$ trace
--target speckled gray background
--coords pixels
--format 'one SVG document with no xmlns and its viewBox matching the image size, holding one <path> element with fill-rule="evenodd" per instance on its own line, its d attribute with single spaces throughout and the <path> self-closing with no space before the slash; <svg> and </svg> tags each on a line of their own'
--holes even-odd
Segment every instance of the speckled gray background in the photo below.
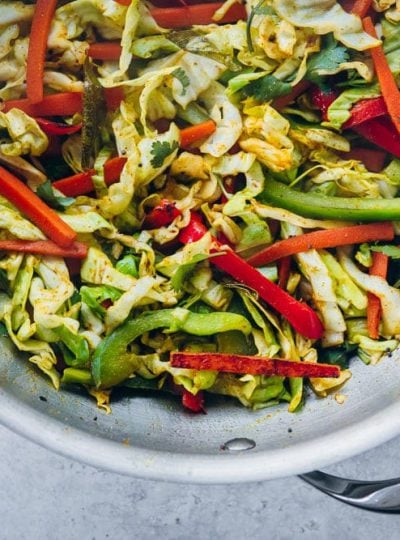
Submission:
<svg viewBox="0 0 400 540">
<path fill-rule="evenodd" d="M 140 480 L 97 470 L 51 453 L 0 426 L 0 540 L 69 540 L 138 539 L 195 540 L 199 539 L 306 540 L 340 539 L 345 540 L 400 540 L 400 515 L 385 515 L 368 512 L 344 505 L 318 492 L 295 477 L 251 484 L 219 486 L 182 485 Z M 326 470 L 334 473 L 372 479 L 400 475 L 400 437 L 383 446 Z"/>
</svg>

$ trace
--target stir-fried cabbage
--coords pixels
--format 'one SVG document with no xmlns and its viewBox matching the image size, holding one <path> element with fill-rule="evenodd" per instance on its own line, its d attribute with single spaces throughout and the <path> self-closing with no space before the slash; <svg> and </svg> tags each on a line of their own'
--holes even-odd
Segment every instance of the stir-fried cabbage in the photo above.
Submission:
<svg viewBox="0 0 400 540">
<path fill-rule="evenodd" d="M 383 95 L 369 50 L 381 43 L 395 80 L 400 74 L 398 1 L 373 0 L 379 40 L 364 32 L 360 18 L 345 11 L 337 1 L 246 1 L 248 19 L 218 24 L 236 1 L 225 1 L 208 23 L 174 29 L 163 28 L 150 3 L 134 0 L 125 6 L 113 0 L 75 0 L 58 3 L 49 30 L 43 74 L 44 102 L 36 104 L 27 101 L 30 30 L 36 7 L 32 3 L 7 0 L 0 4 L 0 100 L 20 100 L 0 111 L 0 162 L 49 206 L 51 222 L 36 217 L 37 207 L 0 197 L 0 319 L 14 345 L 48 376 L 55 387 L 81 383 L 107 413 L 114 385 L 179 393 L 187 404 L 189 393 L 200 411 L 203 391 L 235 397 L 243 405 L 257 410 L 284 402 L 291 413 L 302 409 L 309 385 L 320 398 L 337 391 L 350 377 L 355 354 L 366 364 L 374 364 L 398 347 L 400 332 L 400 285 L 396 272 L 400 252 L 394 242 L 377 240 L 343 247 L 343 228 L 353 222 L 393 221 L 396 234 L 400 231 L 398 215 L 387 217 L 387 208 L 396 207 L 400 182 L 400 169 L 395 136 L 381 144 L 384 149 L 392 148 L 395 154 L 376 152 L 380 133 L 346 129 L 358 103 Z M 253 357 L 283 359 L 294 363 L 332 363 L 341 367 L 339 378 L 225 373 L 224 365 L 214 371 L 174 368 L 169 361 L 172 351 Z M 285 240 L 314 232 L 331 239 L 285 257 Z M 316 326 L 323 324 L 318 340 L 294 330 L 307 304 Z M 258 267 L 259 275 L 236 259 L 231 250 L 244 261 L 270 248 L 277 251 L 276 257 Z M 375 199 L 365 219 L 335 208 L 335 197 L 345 198 L 354 211 Z M 76 236 L 75 244 L 57 246 L 57 216 Z M 374 275 L 373 261 L 379 251 L 390 258 L 387 278 Z M 290 313 L 279 304 L 288 298 L 284 293 L 267 299 L 271 285 L 266 278 L 290 294 Z M 380 300 L 382 314 L 371 320 L 371 294 Z M 67 111 L 47 109 L 56 100 L 65 99 Z M 382 114 L 377 121 L 385 132 L 393 126 Z M 339 247 L 331 240 L 337 229 Z M 33 253 L 18 250 L 34 245 Z M 75 114 L 66 114 L 76 101 Z M 63 249 L 66 257 L 52 256 Z M 84 93 L 81 107 L 77 93 Z"/>
</svg>

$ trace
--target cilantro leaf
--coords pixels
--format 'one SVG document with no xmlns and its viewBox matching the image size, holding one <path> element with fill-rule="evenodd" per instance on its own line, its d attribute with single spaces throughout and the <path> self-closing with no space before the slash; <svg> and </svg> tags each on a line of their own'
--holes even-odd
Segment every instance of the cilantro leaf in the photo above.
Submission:
<svg viewBox="0 0 400 540">
<path fill-rule="evenodd" d="M 310 56 L 307 67 L 306 79 L 320 86 L 323 84 L 324 77 L 330 73 L 335 73 L 341 64 L 348 61 L 350 56 L 348 50 L 341 45 L 338 45 L 337 41 L 332 38 L 326 40 L 325 45 L 319 52 Z M 322 69 L 323 75 L 319 74 Z"/>
<path fill-rule="evenodd" d="M 343 346 L 337 347 L 333 347 L 320 350 L 318 361 L 319 359 L 320 362 L 335 365 L 339 365 L 343 369 L 347 369 L 349 366 L 349 360 L 356 355 L 357 344 L 350 344 L 346 341 Z"/>
<path fill-rule="evenodd" d="M 174 77 L 179 80 L 182 86 L 182 90 L 181 95 L 185 95 L 186 94 L 186 90 L 190 85 L 190 80 L 186 72 L 183 68 L 180 67 L 176 69 L 170 74 Z"/>
<path fill-rule="evenodd" d="M 166 158 L 172 154 L 179 146 L 177 141 L 175 141 L 171 144 L 167 141 L 155 141 L 152 145 L 150 153 L 153 157 L 151 160 L 151 165 L 155 168 L 161 168 Z"/>
<path fill-rule="evenodd" d="M 50 181 L 46 180 L 47 181 L 39 186 L 36 193 L 43 200 L 52 208 L 59 210 L 62 210 L 68 207 L 75 202 L 75 198 L 69 197 L 59 196 L 55 194 L 54 190 Z"/>
<path fill-rule="evenodd" d="M 251 82 L 243 88 L 243 93 L 248 97 L 253 97 L 259 101 L 266 101 L 280 96 L 289 94 L 293 88 L 289 83 L 281 81 L 272 75 L 267 75 Z"/>
</svg>

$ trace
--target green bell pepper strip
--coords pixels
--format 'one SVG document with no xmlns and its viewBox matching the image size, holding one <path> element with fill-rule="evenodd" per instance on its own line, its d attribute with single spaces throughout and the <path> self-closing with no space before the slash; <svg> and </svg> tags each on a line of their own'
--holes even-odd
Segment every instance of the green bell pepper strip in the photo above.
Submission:
<svg viewBox="0 0 400 540">
<path fill-rule="evenodd" d="M 69 367 L 64 369 L 63 374 L 61 379 L 61 383 L 66 384 L 80 384 L 93 386 L 93 381 L 92 376 L 89 370 Z"/>
<path fill-rule="evenodd" d="M 363 198 L 351 198 L 327 196 L 322 196 L 315 193 L 304 193 L 293 189 L 270 178 L 268 178 L 265 185 L 265 189 L 259 198 L 263 202 L 291 211 L 305 217 L 321 219 L 330 219 L 348 221 L 396 221 L 400 220 L 400 198 L 389 199 Z"/>
<path fill-rule="evenodd" d="M 74 359 L 68 360 L 65 356 L 66 363 L 72 367 L 81 368 L 85 368 L 89 366 L 89 359 L 90 355 L 88 343 L 84 337 L 73 333 L 65 326 L 61 326 L 54 329 L 55 332 L 59 337 L 61 341 L 74 356 Z"/>
<path fill-rule="evenodd" d="M 136 364 L 129 361 L 129 355 L 126 354 L 128 345 L 141 335 L 147 332 L 160 328 L 165 328 L 170 332 L 180 331 L 199 336 L 205 336 L 233 330 L 238 330 L 246 334 L 251 333 L 251 325 L 245 317 L 234 313 L 222 312 L 215 312 L 207 314 L 194 313 L 182 308 L 176 308 L 144 313 L 122 325 L 103 340 L 94 353 L 92 365 L 92 376 L 97 388 L 109 388 L 118 384 L 127 379 L 135 370 Z"/>
</svg>

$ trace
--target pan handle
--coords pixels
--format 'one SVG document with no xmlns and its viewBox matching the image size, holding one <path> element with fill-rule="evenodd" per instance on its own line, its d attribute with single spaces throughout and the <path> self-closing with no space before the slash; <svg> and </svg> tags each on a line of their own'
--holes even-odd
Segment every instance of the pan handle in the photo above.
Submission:
<svg viewBox="0 0 400 540">
<path fill-rule="evenodd" d="M 342 478 L 325 473 L 321 471 L 314 471 L 312 472 L 300 475 L 303 480 L 326 494 L 339 500 L 347 504 L 371 511 L 390 513 L 400 513 L 400 478 L 376 481 L 361 481 Z"/>
</svg>

